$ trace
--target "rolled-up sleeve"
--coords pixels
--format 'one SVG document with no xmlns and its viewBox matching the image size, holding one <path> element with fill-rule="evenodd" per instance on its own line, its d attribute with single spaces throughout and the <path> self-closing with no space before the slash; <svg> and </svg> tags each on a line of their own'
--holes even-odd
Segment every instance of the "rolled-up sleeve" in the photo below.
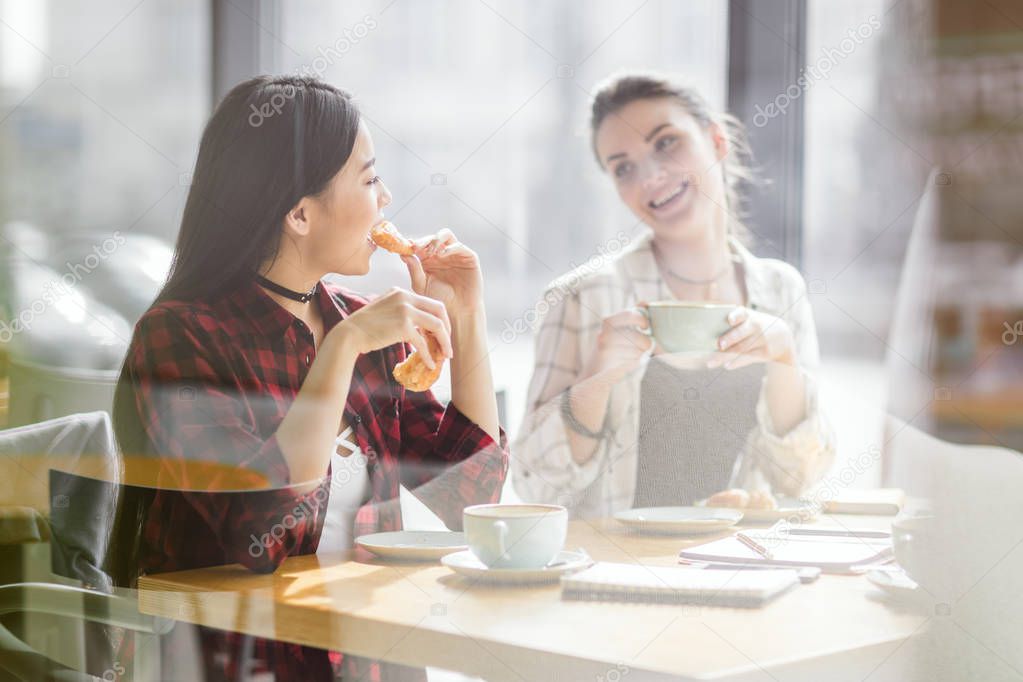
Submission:
<svg viewBox="0 0 1023 682">
<path fill-rule="evenodd" d="M 215 346 L 202 328 L 170 310 L 155 307 L 139 322 L 134 341 L 126 359 L 122 381 L 128 381 L 138 418 L 149 445 L 147 454 L 159 457 L 161 487 L 177 491 L 199 514 L 208 525 L 226 557 L 259 572 L 271 571 L 310 535 L 318 532 L 329 493 L 329 476 L 312 489 L 291 487 L 287 467 L 275 435 L 264 439 L 256 430 L 252 404 L 244 398 L 244 389 L 222 369 L 225 359 L 213 356 L 208 349 Z M 232 470 L 249 469 L 268 477 L 269 489 L 219 495 L 209 491 L 231 486 L 218 486 L 216 481 L 203 481 L 201 490 L 190 480 L 185 462 L 195 460 L 225 465 L 225 476 Z M 170 529 L 170 533 L 188 533 L 189 529 Z"/>
</svg>

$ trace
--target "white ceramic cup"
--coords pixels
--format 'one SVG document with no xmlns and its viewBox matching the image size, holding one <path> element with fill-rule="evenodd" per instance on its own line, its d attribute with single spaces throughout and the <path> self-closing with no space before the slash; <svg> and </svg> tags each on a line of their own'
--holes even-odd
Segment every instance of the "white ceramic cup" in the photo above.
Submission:
<svg viewBox="0 0 1023 682">
<path fill-rule="evenodd" d="M 563 548 L 566 540 L 568 515 L 566 508 L 558 505 L 532 504 L 485 504 L 466 507 L 463 513 L 463 529 L 467 544 L 472 552 L 482 563 L 491 568 L 533 569 L 545 567 Z"/>
<path fill-rule="evenodd" d="M 953 542 L 950 531 L 942 526 L 934 515 L 902 515 L 892 522 L 892 541 L 896 562 L 904 569 L 906 574 L 926 590 L 931 597 L 941 600 L 954 597 L 969 587 L 969 581 L 963 582 L 960 567 L 961 561 L 957 561 L 956 552 L 965 551 L 963 542 Z"/>
</svg>

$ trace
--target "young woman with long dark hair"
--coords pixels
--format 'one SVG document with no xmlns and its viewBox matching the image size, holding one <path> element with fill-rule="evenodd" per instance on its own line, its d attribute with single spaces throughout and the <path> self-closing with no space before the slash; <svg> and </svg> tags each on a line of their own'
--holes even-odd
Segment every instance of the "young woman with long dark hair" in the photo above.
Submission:
<svg viewBox="0 0 1023 682">
<path fill-rule="evenodd" d="M 238 85 L 219 104 L 203 134 L 169 279 L 154 304 L 139 321 L 124 364 L 115 403 L 115 426 L 124 453 L 157 455 L 168 490 L 158 490 L 141 529 L 140 574 L 232 563 L 270 572 L 289 556 L 348 547 L 359 533 L 400 529 L 399 484 L 409 487 L 451 527 L 460 528 L 463 506 L 498 500 L 507 467 L 507 446 L 500 428 L 487 353 L 480 265 L 476 254 L 446 230 L 416 242 L 416 255 L 403 257 L 411 279 L 411 289 L 395 289 L 373 300 L 321 280 L 329 272 L 347 276 L 346 285 L 367 272 L 375 247 L 368 236 L 392 198 L 376 171 L 372 139 L 350 95 L 313 78 L 258 77 Z M 258 640 L 248 672 L 268 670 L 279 680 L 321 680 L 343 673 L 362 679 L 404 679 L 409 671 L 295 645 Z M 451 402 L 444 407 L 428 392 L 409 392 L 391 378 L 391 369 L 415 349 L 429 357 L 427 335 L 433 336 L 451 362 Z M 270 490 L 221 498 L 190 486 L 180 462 L 199 459 L 258 471 L 270 480 Z M 237 675 L 239 637 L 203 628 L 201 641 L 209 680 Z"/>
</svg>

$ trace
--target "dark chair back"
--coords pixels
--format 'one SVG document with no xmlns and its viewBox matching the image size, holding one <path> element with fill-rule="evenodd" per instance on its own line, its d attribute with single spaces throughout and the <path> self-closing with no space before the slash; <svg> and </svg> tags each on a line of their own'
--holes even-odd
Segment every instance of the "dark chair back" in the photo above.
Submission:
<svg viewBox="0 0 1023 682">
<path fill-rule="evenodd" d="M 156 493 L 154 488 L 112 482 L 52 469 L 49 474 L 51 497 L 51 563 L 54 574 L 79 580 L 88 587 L 108 592 L 114 587 L 134 588 L 138 572 L 140 539 L 148 510 Z"/>
</svg>

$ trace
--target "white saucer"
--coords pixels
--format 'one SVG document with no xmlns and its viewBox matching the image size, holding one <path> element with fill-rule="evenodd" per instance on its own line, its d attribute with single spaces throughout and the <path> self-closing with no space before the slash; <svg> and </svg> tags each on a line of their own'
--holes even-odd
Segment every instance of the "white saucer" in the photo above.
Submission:
<svg viewBox="0 0 1023 682">
<path fill-rule="evenodd" d="M 460 575 L 473 579 L 490 583 L 532 584 L 538 583 L 557 582 L 561 576 L 590 566 L 594 562 L 585 552 L 561 551 L 547 567 L 536 569 L 512 569 L 488 568 L 469 550 L 445 555 L 440 562 Z"/>
<path fill-rule="evenodd" d="M 785 497 L 779 497 L 776 501 L 779 508 L 773 509 L 760 509 L 729 507 L 706 507 L 706 500 L 701 500 L 695 503 L 698 507 L 710 509 L 733 509 L 737 511 L 742 511 L 742 523 L 773 523 L 784 519 L 799 522 L 807 522 L 815 520 L 818 515 L 818 509 L 811 504 L 795 498 Z"/>
<path fill-rule="evenodd" d="M 887 595 L 899 601 L 917 604 L 927 602 L 926 592 L 919 587 L 916 582 L 911 579 L 902 570 L 881 570 L 875 569 L 866 573 L 866 578 Z"/>
<path fill-rule="evenodd" d="M 736 509 L 681 506 L 677 507 L 655 507 L 631 509 L 618 512 L 613 516 L 617 521 L 632 528 L 646 532 L 663 533 L 696 534 L 710 533 L 725 529 L 734 525 L 744 517 L 744 512 Z"/>
<path fill-rule="evenodd" d="M 463 533 L 447 531 L 396 531 L 376 533 L 360 536 L 354 541 L 360 546 L 382 558 L 415 561 L 426 561 L 439 559 L 445 555 L 467 549 Z"/>
</svg>

